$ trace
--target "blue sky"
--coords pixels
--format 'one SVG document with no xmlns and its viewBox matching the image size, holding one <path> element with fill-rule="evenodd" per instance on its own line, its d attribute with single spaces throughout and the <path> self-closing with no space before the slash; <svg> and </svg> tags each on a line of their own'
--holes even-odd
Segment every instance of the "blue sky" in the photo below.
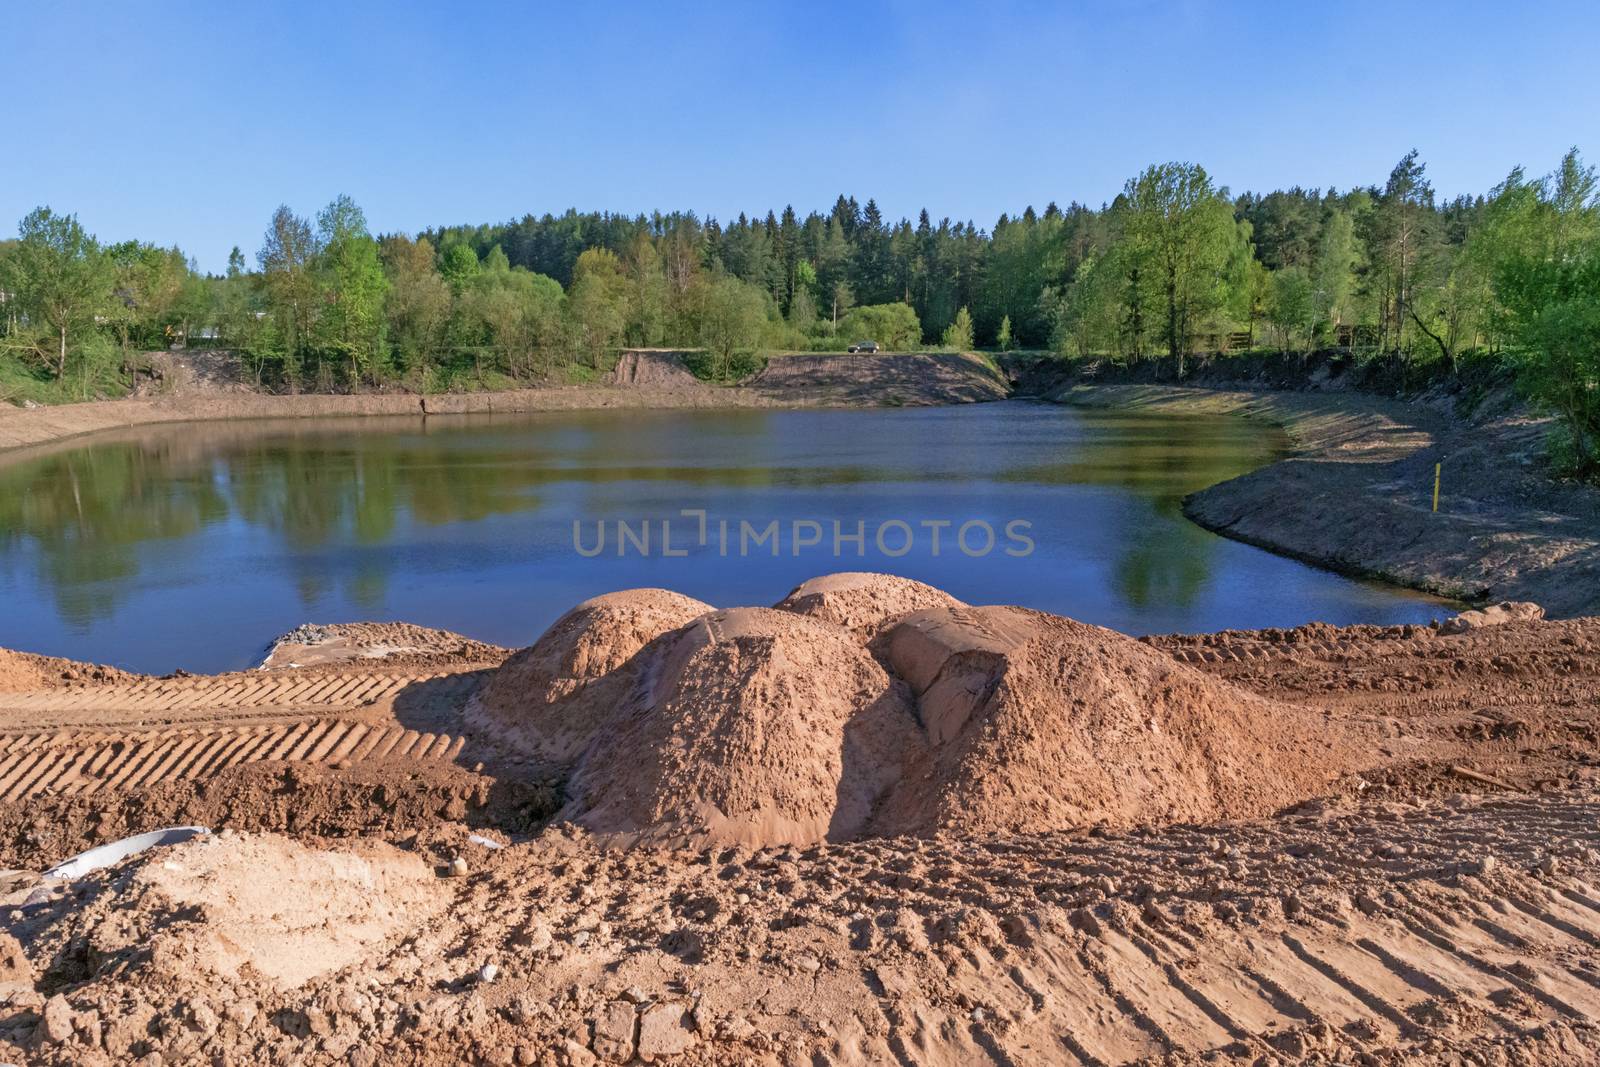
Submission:
<svg viewBox="0 0 1600 1067">
<path fill-rule="evenodd" d="M 39 203 L 75 213 L 105 241 L 136 237 L 178 246 L 216 271 L 237 242 L 252 259 L 273 208 L 283 202 L 308 215 L 341 191 L 356 197 L 378 232 L 579 209 L 688 209 L 725 218 L 770 207 L 826 208 L 840 191 L 877 200 L 890 218 L 929 211 L 989 226 L 1001 212 L 1066 201 L 1105 202 L 1144 164 L 1167 159 L 1197 160 L 1232 190 L 1379 183 L 1406 149 L 1418 147 L 1441 193 L 1485 191 L 1519 161 L 1541 174 L 1573 143 L 1600 158 L 1600 3 L 1312 3 L 1094 2 L 1070 4 L 947 3 L 538 5 L 357 3 L 207 4 L 17 4 L 0 19 L 13 46 L 0 75 L 8 122 L 0 175 L 0 233 Z"/>
</svg>

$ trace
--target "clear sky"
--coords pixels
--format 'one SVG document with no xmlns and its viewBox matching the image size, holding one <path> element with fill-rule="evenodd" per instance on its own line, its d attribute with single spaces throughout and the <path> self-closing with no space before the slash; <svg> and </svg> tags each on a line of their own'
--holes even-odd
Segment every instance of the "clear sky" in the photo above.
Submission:
<svg viewBox="0 0 1600 1067">
<path fill-rule="evenodd" d="M 1397 158 L 1417 146 L 1440 193 L 1484 192 L 1518 161 L 1541 174 L 1573 143 L 1600 157 L 1600 2 L 1281 2 L 888 3 L 406 4 L 402 3 L 18 3 L 0 18 L 11 47 L 1 70 L 0 233 L 39 203 L 75 213 L 105 241 L 134 237 L 180 246 L 208 270 L 221 270 L 234 243 L 253 258 L 271 212 L 281 202 L 309 215 L 341 191 L 354 196 L 380 233 L 581 208 L 630 212 L 687 209 L 724 218 L 792 203 L 800 213 L 828 207 L 840 192 L 877 200 L 891 219 L 928 210 L 988 227 L 1001 212 L 1074 200 L 1100 205 L 1143 165 L 1166 159 L 1197 160 L 1233 190 L 1380 183 Z"/>
</svg>

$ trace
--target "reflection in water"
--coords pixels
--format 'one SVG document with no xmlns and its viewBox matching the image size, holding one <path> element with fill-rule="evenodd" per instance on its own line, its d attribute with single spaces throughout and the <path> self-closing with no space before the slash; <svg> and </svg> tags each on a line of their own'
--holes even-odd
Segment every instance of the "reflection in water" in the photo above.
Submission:
<svg viewBox="0 0 1600 1067">
<path fill-rule="evenodd" d="M 0 466 L 0 603 L 0 643 L 148 668 L 242 666 L 249 642 L 310 618 L 405 617 L 519 645 L 578 598 L 625 585 L 661 584 L 719 602 L 770 602 L 800 579 L 832 569 L 885 569 L 943 585 L 967 599 L 1023 603 L 1134 631 L 1429 616 L 1428 604 L 1319 573 L 1218 538 L 1181 519 L 1182 495 L 1267 462 L 1282 444 L 1275 432 L 1238 420 L 1085 412 L 1040 405 L 1000 404 L 962 408 L 865 412 L 560 413 L 537 416 L 314 421 L 153 428 Z M 836 559 L 820 549 L 801 557 L 726 559 L 704 550 L 684 559 L 580 560 L 570 547 L 572 521 L 674 517 L 680 508 L 707 508 L 714 517 L 880 523 L 888 519 L 1028 519 L 1039 548 L 1027 561 L 973 560 L 951 553 Z"/>
<path fill-rule="evenodd" d="M 1114 512 L 1121 548 L 1114 567 L 1116 589 L 1128 604 L 1142 609 L 1162 602 L 1188 608 L 1195 603 L 1211 574 L 1211 559 L 1220 539 L 1181 518 L 1181 500 L 1187 493 L 1220 482 L 1270 461 L 1281 442 L 1276 434 L 1241 420 L 1096 412 L 1080 414 L 1093 440 L 1092 447 L 1077 450 L 1057 463 L 1021 467 L 1004 475 L 1005 480 L 1066 485 L 1114 486 L 1140 498 L 1144 508 Z"/>
</svg>

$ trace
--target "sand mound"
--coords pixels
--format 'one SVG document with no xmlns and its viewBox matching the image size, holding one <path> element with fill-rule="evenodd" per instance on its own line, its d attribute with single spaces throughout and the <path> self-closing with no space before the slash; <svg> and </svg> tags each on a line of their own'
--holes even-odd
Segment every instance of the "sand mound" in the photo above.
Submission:
<svg viewBox="0 0 1600 1067">
<path fill-rule="evenodd" d="M 64 909 L 55 922 L 70 929 L 46 929 L 37 935 L 42 943 L 83 938 L 101 971 L 151 968 L 170 978 L 191 980 L 195 972 L 233 978 L 253 971 L 288 989 L 361 960 L 374 947 L 436 913 L 448 902 L 448 887 L 422 859 L 381 844 L 363 843 L 358 851 L 336 852 L 311 849 L 279 836 L 224 833 L 145 853 L 132 866 L 90 877 L 109 884 L 87 910 Z"/>
<path fill-rule="evenodd" d="M 1120 826 L 1259 814 L 1297 799 L 1326 782 L 1334 770 L 1328 742 L 1312 742 L 1319 728 L 1301 708 L 1271 703 L 1179 664 L 1158 652 L 1112 631 L 1017 607 L 931 609 L 905 618 L 878 639 L 877 652 L 912 688 L 930 745 L 873 822 L 876 833 L 975 832 L 1056 829 L 1101 824 Z"/>
<path fill-rule="evenodd" d="M 960 607 L 962 603 L 943 591 L 915 580 L 884 574 L 865 572 L 841 572 L 811 579 L 794 589 L 776 608 L 825 620 L 849 628 L 865 639 L 871 639 L 891 620 L 914 611 L 938 607 Z"/>
<path fill-rule="evenodd" d="M 565 616 L 531 648 L 507 661 L 478 704 L 482 722 L 524 750 L 571 771 L 564 814 L 611 841 L 766 846 L 843 840 L 866 835 L 1031 831 L 1254 816 L 1306 798 L 1351 764 L 1338 739 L 1306 710 L 1257 697 L 1113 631 L 1019 608 L 965 606 L 931 586 L 886 575 L 847 573 L 812 579 L 774 608 L 720 610 L 662 590 L 637 590 L 595 598 Z"/>
<path fill-rule="evenodd" d="M 532 646 L 510 657 L 499 669 L 469 713 L 472 721 L 542 760 L 567 765 L 588 746 L 598 728 L 608 721 L 628 687 L 628 678 L 608 678 L 652 640 L 714 610 L 709 604 L 670 591 L 646 588 L 614 592 L 585 601 L 558 619 Z"/>
<path fill-rule="evenodd" d="M 903 690 L 847 631 L 828 623 L 770 609 L 740 608 L 701 617 L 681 631 L 666 635 L 646 650 L 648 680 L 636 694 L 614 737 L 601 738 L 573 782 L 573 815 L 592 830 L 613 837 L 684 844 L 739 843 L 753 846 L 808 843 L 856 837 L 865 827 L 879 797 L 898 777 L 901 760 L 921 746 Z"/>
</svg>

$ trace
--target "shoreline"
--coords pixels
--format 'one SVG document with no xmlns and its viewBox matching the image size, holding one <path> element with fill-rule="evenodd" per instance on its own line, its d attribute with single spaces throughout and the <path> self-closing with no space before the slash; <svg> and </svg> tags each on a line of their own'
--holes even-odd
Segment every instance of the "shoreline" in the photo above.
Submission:
<svg viewBox="0 0 1600 1067">
<path fill-rule="evenodd" d="M 279 395 L 247 391 L 211 390 L 149 398 L 124 398 L 27 409 L 0 407 L 0 461 L 35 447 L 113 430 L 176 423 L 296 418 L 483 414 L 616 409 L 703 409 L 927 406 L 1004 399 L 1009 389 L 1003 378 L 979 357 L 958 353 L 909 353 L 874 356 L 788 355 L 746 381 L 735 385 L 713 385 L 692 377 L 673 353 L 640 349 L 607 383 L 429 395 L 404 393 Z"/>
<path fill-rule="evenodd" d="M 1225 414 L 1271 422 L 1289 433 L 1292 455 L 1248 473 L 1195 492 L 1184 499 L 1185 517 L 1214 533 L 1352 577 L 1374 579 L 1474 605 L 1499 601 L 1533 601 L 1555 618 L 1600 614 L 1600 490 L 1551 479 L 1540 470 L 1541 422 L 1516 415 L 1470 422 L 1420 404 L 1342 391 L 1314 392 L 1075 382 L 1049 392 L 1044 399 L 1069 405 L 1192 414 Z M 1431 508 L 1436 463 L 1440 466 L 1441 492 L 1437 514 Z"/>
<path fill-rule="evenodd" d="M 52 445 L 71 447 L 94 435 L 166 424 L 309 418 L 498 414 L 609 409 L 680 410 L 951 405 L 1012 397 L 1077 406 L 1236 416 L 1271 423 L 1288 433 L 1293 451 L 1285 459 L 1193 493 L 1184 500 L 1184 516 L 1213 533 L 1332 571 L 1473 604 L 1506 600 L 1534 601 L 1556 618 L 1600 613 L 1600 491 L 1543 475 L 1539 457 L 1542 423 L 1511 415 L 1471 422 L 1424 403 L 1381 398 L 1345 389 L 1295 390 L 1070 380 L 1030 397 L 1018 397 L 984 360 L 962 354 L 934 353 L 868 357 L 790 356 L 738 386 L 714 386 L 692 379 L 672 352 L 631 353 L 626 375 L 611 383 L 458 394 L 276 395 L 224 392 L 94 402 L 0 413 L 0 463 L 38 454 Z M 1443 467 L 1439 513 L 1430 510 L 1435 462 Z"/>
</svg>

